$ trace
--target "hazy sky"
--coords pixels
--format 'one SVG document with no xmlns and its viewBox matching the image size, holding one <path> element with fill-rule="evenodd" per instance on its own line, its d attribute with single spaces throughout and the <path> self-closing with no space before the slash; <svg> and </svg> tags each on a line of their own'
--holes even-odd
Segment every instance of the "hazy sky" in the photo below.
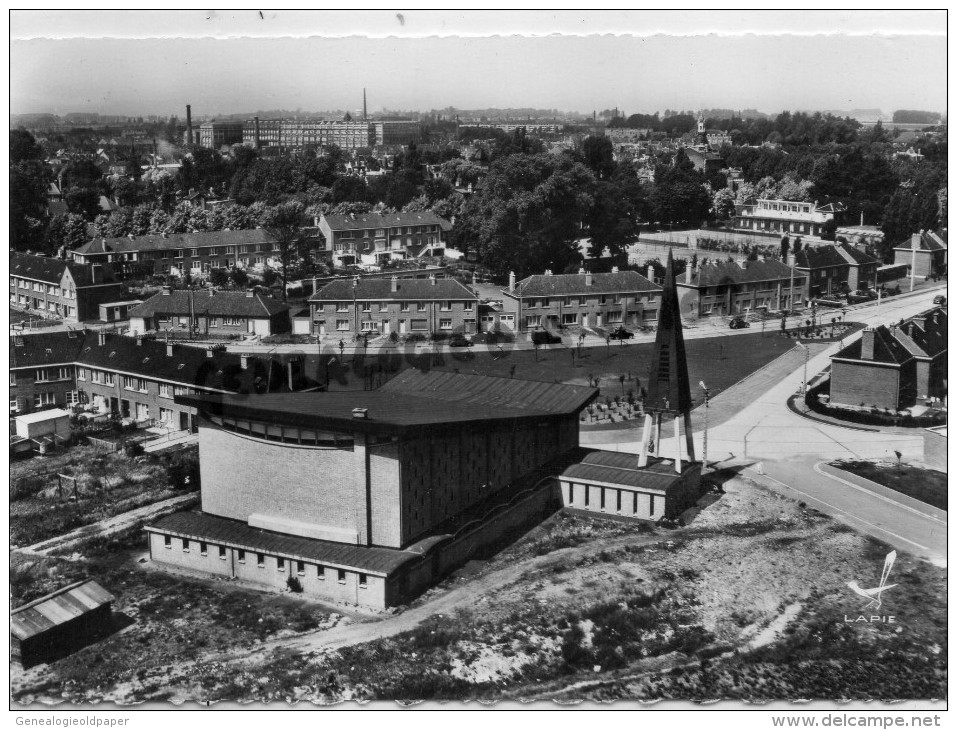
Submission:
<svg viewBox="0 0 957 730">
<path fill-rule="evenodd" d="M 939 34 L 920 33 L 893 18 L 877 27 L 896 28 L 905 35 L 870 35 L 845 13 L 821 16 L 815 23 L 787 27 L 810 35 L 587 35 L 609 27 L 641 33 L 675 27 L 676 14 L 601 16 L 569 27 L 582 36 L 380 37 L 387 32 L 412 32 L 405 21 L 397 25 L 393 12 L 364 19 L 391 22 L 393 26 L 366 23 L 374 37 L 250 38 L 242 25 L 229 26 L 229 18 L 215 18 L 200 31 L 247 36 L 224 39 L 182 37 L 199 34 L 195 23 L 182 33 L 144 13 L 126 12 L 114 38 L 63 38 L 94 32 L 82 23 L 53 22 L 64 14 L 45 15 L 46 23 L 32 23 L 37 17 L 11 18 L 10 95 L 12 113 L 89 111 L 135 115 L 182 113 L 188 102 L 198 116 L 276 108 L 315 110 L 361 108 L 362 86 L 368 89 L 370 110 L 505 107 L 532 107 L 589 112 L 617 106 L 628 113 L 709 107 L 754 108 L 769 112 L 790 109 L 912 108 L 944 111 L 946 106 L 946 29 L 942 21 Z M 351 13 L 352 25 L 312 24 L 285 17 L 269 28 L 271 33 L 353 33 L 362 26 Z M 504 31 L 550 30 L 554 14 L 515 14 L 513 26 L 500 22 Z M 489 33 L 487 15 L 441 24 L 444 33 Z M 678 23 L 685 33 L 722 25 L 714 22 L 697 26 Z M 786 14 L 768 13 L 764 18 L 780 21 Z M 734 20 L 728 15 L 717 14 L 717 21 Z"/>
</svg>

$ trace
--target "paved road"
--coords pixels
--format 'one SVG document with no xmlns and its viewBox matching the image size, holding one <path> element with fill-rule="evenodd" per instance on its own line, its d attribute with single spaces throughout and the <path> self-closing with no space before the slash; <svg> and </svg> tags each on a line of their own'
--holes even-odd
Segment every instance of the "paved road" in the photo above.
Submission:
<svg viewBox="0 0 957 730">
<path fill-rule="evenodd" d="M 906 459 L 923 459 L 922 432 L 904 433 L 900 430 L 875 432 L 811 421 L 791 412 L 786 405 L 787 399 L 801 388 L 804 363 L 769 386 L 760 379 L 735 386 L 731 408 L 743 406 L 734 415 L 709 429 L 709 461 L 752 467 L 767 476 L 767 486 L 816 505 L 819 509 L 901 549 L 924 556 L 939 564 L 946 561 L 946 525 L 930 515 L 916 514 L 882 498 L 841 483 L 815 471 L 814 466 L 820 461 L 841 458 L 895 458 L 894 451 L 900 451 Z M 898 321 L 931 307 L 934 291 L 882 303 L 878 314 L 876 306 L 862 307 L 852 318 L 869 325 Z M 808 374 L 818 373 L 830 364 L 829 357 L 841 346 L 836 342 L 809 358 Z M 604 448 L 635 453 L 638 449 L 636 431 L 622 433 L 618 441 L 606 441 Z M 672 454 L 673 440 L 666 429 L 660 446 L 663 454 Z M 703 431 L 696 430 L 694 437 L 697 454 L 701 454 Z M 614 432 L 604 432 L 605 438 L 614 438 Z M 845 344 L 852 341 L 860 334 L 847 338 Z"/>
</svg>

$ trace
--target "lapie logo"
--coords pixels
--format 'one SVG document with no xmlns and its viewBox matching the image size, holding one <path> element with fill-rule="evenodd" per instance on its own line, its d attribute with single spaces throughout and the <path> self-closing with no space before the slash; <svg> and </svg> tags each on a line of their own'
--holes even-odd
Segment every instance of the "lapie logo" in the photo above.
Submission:
<svg viewBox="0 0 957 730">
<path fill-rule="evenodd" d="M 892 551 L 886 556 L 879 584 L 875 587 L 869 588 L 861 587 L 857 580 L 850 581 L 847 585 L 854 593 L 868 600 L 861 610 L 873 609 L 878 612 L 882 606 L 884 592 L 895 587 L 899 584 L 888 584 L 887 582 L 897 556 L 896 551 Z M 895 623 L 895 617 L 883 615 L 860 615 L 855 618 L 844 615 L 845 623 L 855 623 L 859 622 L 874 623 Z"/>
</svg>

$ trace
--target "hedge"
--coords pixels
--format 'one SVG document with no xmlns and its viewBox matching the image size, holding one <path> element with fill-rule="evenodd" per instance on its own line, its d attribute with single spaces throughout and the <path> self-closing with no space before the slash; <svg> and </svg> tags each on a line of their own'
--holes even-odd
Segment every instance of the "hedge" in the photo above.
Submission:
<svg viewBox="0 0 957 730">
<path fill-rule="evenodd" d="M 946 423 L 946 414 L 939 414 L 932 416 L 893 415 L 885 413 L 868 412 L 828 405 L 820 402 L 819 397 L 822 393 L 829 392 L 830 379 L 828 378 L 807 390 L 805 397 L 805 404 L 813 412 L 854 423 L 865 425 L 902 427 L 907 428 L 924 428 L 942 425 Z"/>
</svg>

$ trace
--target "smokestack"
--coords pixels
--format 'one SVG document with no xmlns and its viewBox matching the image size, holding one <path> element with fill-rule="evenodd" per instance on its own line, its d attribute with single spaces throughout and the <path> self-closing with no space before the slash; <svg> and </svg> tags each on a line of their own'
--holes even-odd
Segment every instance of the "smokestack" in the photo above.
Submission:
<svg viewBox="0 0 957 730">
<path fill-rule="evenodd" d="M 514 292 L 516 281 L 516 277 L 514 271 L 509 271 L 509 290 Z"/>
<path fill-rule="evenodd" d="M 186 104 L 187 137 L 188 145 L 193 145 L 194 142 L 191 115 L 191 106 Z"/>
<path fill-rule="evenodd" d="M 254 145 L 255 149 L 260 149 L 260 133 L 259 120 L 258 116 L 254 118 Z"/>
<path fill-rule="evenodd" d="M 367 120 L 367 107 L 366 90 L 367 89 L 363 88 L 363 121 Z"/>
</svg>

